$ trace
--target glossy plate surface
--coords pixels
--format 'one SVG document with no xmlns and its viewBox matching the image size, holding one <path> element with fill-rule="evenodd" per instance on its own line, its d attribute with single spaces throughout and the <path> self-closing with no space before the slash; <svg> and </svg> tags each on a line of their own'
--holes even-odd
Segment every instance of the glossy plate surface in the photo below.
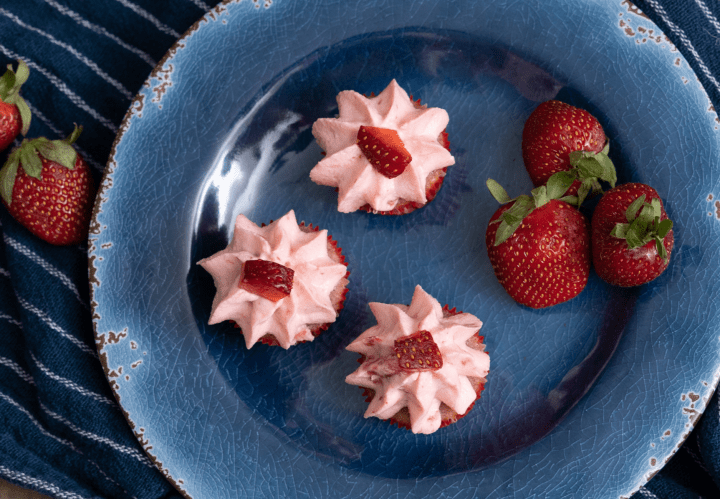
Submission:
<svg viewBox="0 0 720 499">
<path fill-rule="evenodd" d="M 718 377 L 719 214 L 713 200 L 720 194 L 720 133 L 716 114 L 688 65 L 654 25 L 625 0 L 342 1 L 306 2 L 275 0 L 268 4 L 246 1 L 222 5 L 199 21 L 162 61 L 130 108 L 109 163 L 93 221 L 90 257 L 97 341 L 109 380 L 144 449 L 179 489 L 192 499 L 246 497 L 627 497 L 658 470 L 686 437 L 708 401 Z M 484 244 L 485 227 L 497 205 L 483 185 L 492 176 L 516 196 L 532 188 L 520 156 L 522 123 L 541 100 L 558 98 L 593 112 L 605 127 L 621 182 L 642 181 L 657 188 L 675 225 L 675 249 L 669 269 L 653 283 L 630 291 L 606 285 L 593 273 L 585 291 L 573 301 L 538 312 L 511 301 L 494 277 Z M 366 405 L 358 388 L 344 384 L 358 357 L 343 348 L 374 321 L 367 302 L 409 303 L 417 283 L 443 303 L 480 317 L 491 358 L 491 373 L 483 396 L 465 419 L 430 436 L 417 435 L 363 415 Z M 206 326 L 214 290 L 211 278 L 195 262 L 225 247 L 239 212 L 259 224 L 280 217 L 291 208 L 299 219 L 328 229 L 348 257 L 351 281 L 346 306 L 338 321 L 313 342 L 285 350 L 260 344 L 249 351 L 231 325 Z M 323 156 L 310 131 L 316 118 L 335 115 L 337 91 L 380 92 L 392 78 L 422 102 L 450 112 L 449 136 L 456 159 L 436 200 L 405 217 L 337 213 L 335 190 L 311 183 L 307 172 Z"/>
</svg>

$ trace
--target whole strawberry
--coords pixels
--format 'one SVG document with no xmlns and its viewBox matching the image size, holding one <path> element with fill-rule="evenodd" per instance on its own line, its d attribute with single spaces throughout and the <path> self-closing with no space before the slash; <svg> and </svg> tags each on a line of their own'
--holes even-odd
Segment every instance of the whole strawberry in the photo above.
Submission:
<svg viewBox="0 0 720 499">
<path fill-rule="evenodd" d="M 590 225 L 585 216 L 572 206 L 553 193 L 554 189 L 543 186 L 533 189 L 532 196 L 521 196 L 511 200 L 500 186 L 493 181 L 488 181 L 488 186 L 496 199 L 503 204 L 492 216 L 486 231 L 486 244 L 491 264 L 498 280 L 512 298 L 520 304 L 533 308 L 544 308 L 564 302 L 577 296 L 587 284 L 590 268 Z M 561 195 L 565 190 L 556 191 Z"/>
<path fill-rule="evenodd" d="M 589 192 L 601 192 L 599 180 L 604 180 L 614 187 L 616 180 L 615 168 L 608 156 L 609 144 L 602 127 L 596 118 L 586 111 L 556 100 L 542 102 L 530 115 L 524 126 L 522 137 L 522 151 L 524 163 L 534 185 L 539 186 L 545 184 L 554 173 L 563 172 L 574 180 L 568 194 L 578 196 L 580 205 Z"/>
<path fill-rule="evenodd" d="M 621 184 L 605 193 L 597 205 L 592 218 L 592 251 L 594 264 L 597 274 L 608 283 L 624 287 L 637 286 L 653 280 L 667 268 L 674 243 L 672 223 L 668 218 L 659 195 L 652 187 L 639 183 Z"/>
<path fill-rule="evenodd" d="M 0 151 L 5 150 L 15 139 L 21 133 L 26 136 L 30 125 L 31 117 L 31 113 L 27 104 L 19 94 L 20 89 L 22 85 L 27 79 L 29 75 L 29 70 L 26 64 L 21 59 L 18 63 L 18 68 L 16 72 L 12 71 L 12 66 L 8 64 L 8 69 L 0 79 Z"/>
<path fill-rule="evenodd" d="M 79 243 L 87 238 L 94 194 L 93 180 L 86 162 L 71 145 L 79 136 L 81 128 L 76 127 L 72 134 L 64 140 L 52 140 L 42 137 L 30 140 L 24 139 L 20 146 L 11 152 L 7 161 L 0 171 L 0 197 L 11 215 L 38 237 L 54 245 L 69 245 Z"/>
</svg>

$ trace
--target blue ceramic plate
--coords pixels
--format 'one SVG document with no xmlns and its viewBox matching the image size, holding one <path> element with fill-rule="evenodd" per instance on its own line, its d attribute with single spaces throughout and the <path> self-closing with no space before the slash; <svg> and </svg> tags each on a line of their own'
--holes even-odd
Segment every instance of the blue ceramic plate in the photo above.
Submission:
<svg viewBox="0 0 720 499">
<path fill-rule="evenodd" d="M 248 497 L 519 497 L 626 498 L 658 471 L 688 435 L 717 384 L 719 363 L 720 224 L 714 198 L 720 195 L 720 132 L 716 114 L 688 65 L 662 33 L 625 0 L 341 1 L 307 2 L 276 0 L 269 2 L 229 2 L 205 16 L 184 36 L 156 69 L 128 112 L 105 175 L 91 238 L 91 275 L 98 346 L 111 384 L 140 442 L 169 479 L 192 499 Z M 621 182 L 642 181 L 658 189 L 675 224 L 675 251 L 668 270 L 652 284 L 628 290 L 607 286 L 594 275 L 580 297 L 546 310 L 529 310 L 511 301 L 493 276 L 484 244 L 485 226 L 497 206 L 483 184 L 491 176 L 516 195 L 532 188 L 520 156 L 522 124 L 539 102 L 553 97 L 592 111 L 605 127 Z M 375 322 L 367 302 L 409 303 L 417 283 L 442 302 L 480 317 L 493 364 L 484 395 L 465 419 L 430 436 L 416 435 L 379 420 L 362 418 L 366 406 L 359 389 L 343 382 L 358 363 L 343 347 Z M 195 262 L 225 247 L 239 212 L 259 224 L 282 216 L 291 208 L 300 219 L 327 229 L 343 248 L 351 271 L 348 299 L 339 320 L 314 342 L 284 349 L 259 345 L 248 351 L 231 325 L 206 326 L 214 290 L 211 279 Z M 425 208 L 403 217 L 337 213 L 334 189 L 313 184 L 307 174 L 322 155 L 310 132 L 316 118 L 335 115 L 337 91 L 380 92 L 392 78 L 425 103 L 447 109 L 451 118 L 448 130 L 456 160 L 437 198 Z"/>
</svg>

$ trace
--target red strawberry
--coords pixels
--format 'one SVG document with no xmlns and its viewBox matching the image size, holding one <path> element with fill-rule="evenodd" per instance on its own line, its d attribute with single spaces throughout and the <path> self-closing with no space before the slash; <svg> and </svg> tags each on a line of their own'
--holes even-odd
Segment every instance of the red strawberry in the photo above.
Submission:
<svg viewBox="0 0 720 499">
<path fill-rule="evenodd" d="M 94 183 L 87 164 L 71 145 L 78 137 L 83 128 L 76 127 L 72 134 L 64 140 L 50 140 L 43 137 L 30 140 L 24 139 L 20 146 L 12 151 L 0 172 L 0 195 L 4 204 L 12 216 L 38 237 L 54 245 L 76 245 L 87 238 L 94 196 Z"/>
<path fill-rule="evenodd" d="M 592 251 L 595 268 L 599 276 L 608 283 L 625 287 L 641 285 L 656 278 L 667 268 L 674 243 L 672 223 L 668 218 L 658 193 L 652 188 L 639 182 L 621 185 L 605 193 L 595 209 L 592 219 Z"/>
<path fill-rule="evenodd" d="M 587 283 L 590 267 L 590 223 L 577 209 L 553 196 L 549 196 L 544 185 L 533 190 L 533 197 L 523 196 L 511 200 L 500 186 L 493 181 L 488 181 L 488 186 L 493 194 L 503 205 L 492 216 L 486 231 L 486 244 L 490 260 L 496 276 L 509 295 L 520 304 L 533 308 L 543 308 L 570 300 L 580 293 Z"/>
<path fill-rule="evenodd" d="M 394 345 L 394 352 L 398 359 L 398 364 L 401 370 L 411 372 L 437 370 L 442 367 L 443 361 L 441 353 L 430 332 L 425 330 L 421 330 L 409 336 L 395 340 Z"/>
<path fill-rule="evenodd" d="M 534 185 L 539 186 L 545 184 L 554 173 L 568 171 L 574 181 L 568 192 L 569 195 L 578 195 L 580 205 L 590 191 L 597 192 L 601 191 L 598 179 L 606 181 L 614 187 L 616 180 L 615 168 L 608 156 L 609 144 L 602 127 L 595 117 L 586 111 L 559 101 L 552 100 L 541 103 L 531 114 L 525 124 L 522 136 L 522 151 L 524 163 Z"/>
<path fill-rule="evenodd" d="M 405 169 L 410 163 L 412 159 L 410 153 L 406 149 L 396 130 L 377 127 L 365 126 L 361 126 L 358 131 L 357 138 L 358 145 L 363 153 L 374 168 L 379 172 L 388 178 L 394 178 L 403 173 Z"/>
<path fill-rule="evenodd" d="M 5 150 L 15 139 L 21 133 L 26 136 L 30 125 L 31 117 L 31 113 L 27 104 L 19 94 L 20 89 L 22 85 L 27 79 L 29 75 L 29 70 L 26 64 L 19 59 L 17 72 L 14 72 L 11 65 L 8 65 L 8 69 L 0 79 L 0 151 Z"/>
<path fill-rule="evenodd" d="M 243 266 L 243 275 L 238 286 L 252 293 L 272 301 L 276 302 L 290 294 L 293 285 L 294 271 L 290 268 L 274 262 L 259 259 L 246 261 Z"/>
</svg>

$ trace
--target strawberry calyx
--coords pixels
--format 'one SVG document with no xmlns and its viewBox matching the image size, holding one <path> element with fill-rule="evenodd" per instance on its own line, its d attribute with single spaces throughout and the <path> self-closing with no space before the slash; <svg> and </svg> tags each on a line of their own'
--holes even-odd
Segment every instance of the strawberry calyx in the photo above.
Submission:
<svg viewBox="0 0 720 499">
<path fill-rule="evenodd" d="M 604 148 L 600 152 L 596 153 L 591 151 L 573 151 L 569 153 L 569 161 L 572 167 L 570 170 L 558 172 L 553 175 L 558 175 L 580 181 L 581 185 L 578 189 L 577 199 L 576 203 L 569 203 L 579 207 L 590 193 L 602 193 L 602 188 L 599 182 L 601 180 L 609 183 L 611 187 L 615 187 L 617 180 L 616 170 L 612 161 L 608 156 L 609 150 L 609 141 L 606 141 Z"/>
<path fill-rule="evenodd" d="M 494 246 L 498 246 L 508 239 L 522 223 L 525 218 L 534 210 L 546 204 L 552 200 L 559 200 L 578 207 L 576 196 L 564 196 L 575 179 L 571 176 L 565 174 L 569 172 L 559 172 L 552 175 L 546 184 L 533 189 L 530 196 L 524 194 L 512 199 L 500 184 L 492 179 L 487 179 L 486 184 L 492 196 L 501 204 L 514 203 L 511 207 L 502 213 L 499 218 L 491 222 L 500 224 L 496 232 Z"/>
<path fill-rule="evenodd" d="M 625 213 L 627 223 L 617 223 L 611 232 L 611 236 L 621 239 L 625 239 L 629 250 L 643 246 L 654 240 L 656 244 L 657 251 L 663 261 L 667 261 L 668 255 L 663 240 L 673 227 L 673 222 L 669 219 L 662 220 L 662 206 L 659 199 L 653 198 L 649 203 L 645 202 L 646 195 L 642 194 L 629 205 Z"/>
<path fill-rule="evenodd" d="M 40 181 L 42 170 L 42 158 L 55 162 L 70 170 L 74 169 L 77 157 L 77 153 L 71 145 L 77 140 L 83 128 L 76 125 L 72 133 L 66 139 L 50 140 L 45 137 L 40 137 L 33 139 L 23 139 L 22 143 L 10 153 L 7 160 L 0 171 L 0 195 L 8 206 L 12 204 L 12 193 L 19 166 L 22 167 L 26 174 Z"/>
<path fill-rule="evenodd" d="M 12 65 L 8 65 L 7 70 L 0 79 L 0 100 L 8 104 L 15 105 L 20 113 L 21 129 L 21 134 L 26 135 L 29 129 L 31 120 L 31 112 L 29 107 L 25 100 L 19 94 L 21 87 L 27 80 L 29 76 L 29 69 L 24 61 L 18 59 L 18 66 L 16 71 L 13 71 Z"/>
</svg>

